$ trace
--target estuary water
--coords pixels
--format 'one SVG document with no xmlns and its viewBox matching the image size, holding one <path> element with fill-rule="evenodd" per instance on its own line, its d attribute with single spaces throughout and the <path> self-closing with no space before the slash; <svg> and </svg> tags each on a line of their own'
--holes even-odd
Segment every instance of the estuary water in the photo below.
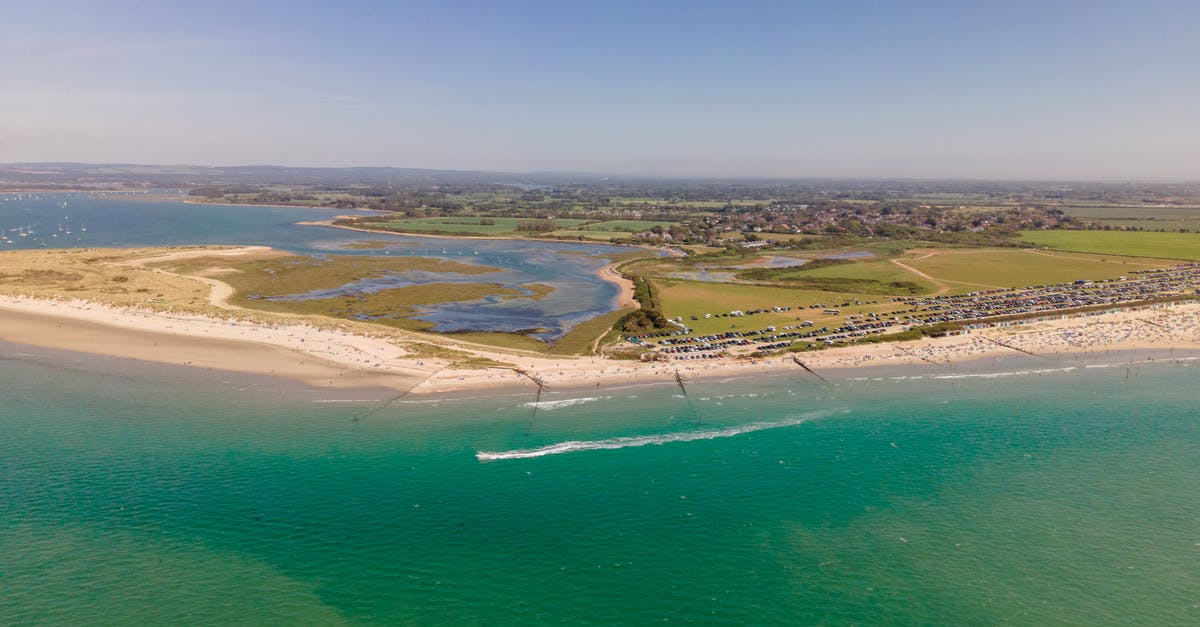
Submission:
<svg viewBox="0 0 1200 627">
<path fill-rule="evenodd" d="M 528 391 L 453 400 L 403 400 L 373 413 L 382 398 L 292 387 L 275 381 L 10 346 L 0 351 L 0 623 L 111 624 L 477 624 L 710 622 L 764 624 L 1195 624 L 1200 621 L 1200 365 L 1168 358 L 1149 363 L 963 371 L 919 378 L 849 374 L 824 383 L 794 375 L 692 385 L 686 397 L 673 384 L 550 394 L 537 403 Z"/>
<path fill-rule="evenodd" d="M 70 193 L 0 194 L 0 250 L 51 248 L 196 245 L 208 244 L 263 245 L 302 254 L 406 255 L 448 259 L 498 268 L 503 271 L 479 275 L 398 274 L 347 288 L 366 291 L 437 281 L 486 282 L 515 287 L 533 283 L 550 285 L 556 289 L 543 299 L 511 298 L 440 304 L 424 308 L 417 318 L 434 322 L 436 331 L 508 331 L 546 329 L 535 336 L 548 340 L 556 339 L 576 324 L 614 309 L 617 287 L 600 279 L 596 272 L 616 254 L 630 251 L 629 247 L 520 240 L 498 240 L 415 237 L 357 232 L 295 223 L 329 220 L 338 215 L 368 215 L 348 210 L 210 205 L 143 199 L 138 195 Z M 375 242 L 379 248 L 364 249 L 348 247 L 364 241 Z"/>
</svg>

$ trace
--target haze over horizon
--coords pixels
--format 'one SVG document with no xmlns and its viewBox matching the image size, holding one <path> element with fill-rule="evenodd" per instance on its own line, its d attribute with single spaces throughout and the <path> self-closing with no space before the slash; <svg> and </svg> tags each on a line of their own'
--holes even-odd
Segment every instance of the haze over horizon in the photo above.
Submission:
<svg viewBox="0 0 1200 627">
<path fill-rule="evenodd" d="M 1200 118 L 1197 114 L 1200 4 L 1183 2 L 914 3 L 635 3 L 342 3 L 217 2 L 182 6 L 116 1 L 17 2 L 0 25 L 0 162 L 100 162 L 228 165 L 373 166 L 520 172 L 566 171 L 648 176 L 1195 180 L 1200 159 Z"/>
</svg>

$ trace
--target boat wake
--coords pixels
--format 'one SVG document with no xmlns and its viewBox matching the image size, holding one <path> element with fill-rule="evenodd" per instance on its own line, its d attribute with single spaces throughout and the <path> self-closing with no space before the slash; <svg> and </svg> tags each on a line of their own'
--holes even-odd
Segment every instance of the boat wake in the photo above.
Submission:
<svg viewBox="0 0 1200 627">
<path fill-rule="evenodd" d="M 688 431 L 642 436 L 628 436 L 601 440 L 579 441 L 567 441 L 536 448 L 494 452 L 480 451 L 475 454 L 479 461 L 491 461 L 534 458 L 543 456 L 593 450 L 607 450 L 732 437 L 758 431 L 794 426 L 830 415 L 835 412 L 829 411 L 820 411 L 782 420 L 758 422 L 719 429 L 696 431 Z M 847 409 L 840 413 L 848 413 Z"/>
</svg>

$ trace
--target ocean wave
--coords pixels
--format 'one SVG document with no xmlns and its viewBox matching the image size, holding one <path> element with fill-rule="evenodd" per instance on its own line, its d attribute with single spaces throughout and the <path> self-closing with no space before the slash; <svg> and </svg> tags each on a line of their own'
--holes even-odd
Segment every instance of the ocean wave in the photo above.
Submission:
<svg viewBox="0 0 1200 627">
<path fill-rule="evenodd" d="M 549 401 L 529 402 L 524 404 L 524 406 L 545 410 L 550 410 L 607 399 L 611 397 L 584 397 Z"/>
<path fill-rule="evenodd" d="M 717 401 L 732 398 L 756 398 L 760 395 L 757 393 L 747 393 L 743 394 L 728 394 L 713 396 L 700 397 L 699 400 L 704 401 L 716 400 Z"/>
<path fill-rule="evenodd" d="M 1076 367 L 1072 366 L 1071 367 L 1044 369 L 986 373 L 964 374 L 935 375 L 930 378 L 937 379 L 953 379 L 976 378 L 997 378 L 1013 376 L 1020 376 L 1034 374 L 1043 374 L 1061 372 L 1068 372 L 1076 370 Z"/>
<path fill-rule="evenodd" d="M 776 421 L 757 422 L 720 429 L 697 431 L 687 431 L 662 434 L 638 436 L 627 436 L 601 440 L 579 441 L 567 441 L 536 448 L 494 452 L 480 451 L 475 454 L 479 461 L 491 461 L 517 459 L 524 459 L 582 451 L 597 450 L 607 450 L 732 437 L 752 432 L 794 426 L 830 415 L 835 412 L 821 411 Z M 847 409 L 840 413 L 848 413 Z"/>
</svg>

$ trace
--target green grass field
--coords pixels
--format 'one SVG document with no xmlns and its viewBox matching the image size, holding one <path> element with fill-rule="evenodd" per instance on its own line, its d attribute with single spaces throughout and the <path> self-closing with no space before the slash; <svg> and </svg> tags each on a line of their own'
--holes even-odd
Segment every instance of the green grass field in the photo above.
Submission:
<svg viewBox="0 0 1200 627">
<path fill-rule="evenodd" d="M 621 317 L 634 310 L 630 308 L 624 308 L 596 317 L 578 324 L 555 342 L 548 352 L 553 355 L 592 355 L 592 348 L 597 338 L 607 334 Z"/>
<path fill-rule="evenodd" d="M 1127 275 L 1134 271 L 1171 265 L 1167 262 L 1128 257 L 1046 252 L 1032 252 L 1020 249 L 944 249 L 900 259 L 905 264 L 947 284 L 952 294 L 991 289 L 1062 283 L 1080 279 L 1097 280 Z"/>
<path fill-rule="evenodd" d="M 1078 217 L 1090 217 L 1098 219 L 1137 219 L 1158 218 L 1174 220 L 1181 219 L 1200 218 L 1200 208 L 1192 207 L 1130 207 L 1108 206 L 1064 205 L 1061 210 L 1066 214 Z"/>
<path fill-rule="evenodd" d="M 893 283 L 914 283 L 921 289 L 920 293 L 931 293 L 937 290 L 936 285 L 888 261 L 861 261 L 806 270 L 803 266 L 780 273 L 778 279 L 801 281 L 808 279 L 827 280 L 832 285 L 841 280 L 852 282 L 863 282 L 864 289 L 869 289 L 868 293 L 891 294 L 908 296 L 915 293 L 907 289 L 898 289 L 889 285 Z"/>
<path fill-rule="evenodd" d="M 1191 260 L 1200 260 L 1200 233 L 1175 233 L 1104 231 L 1023 231 L 1022 236 L 1025 241 L 1057 250 L 1166 259 Z"/>
<path fill-rule="evenodd" d="M 1104 206 L 1065 206 L 1061 209 L 1070 216 L 1099 220 L 1103 223 L 1119 228 L 1134 228 L 1151 231 L 1177 232 L 1181 229 L 1193 232 L 1200 232 L 1200 207 L 1126 207 Z"/>
<path fill-rule="evenodd" d="M 807 309 L 809 305 L 818 304 L 835 307 L 847 302 L 862 301 L 864 305 L 852 305 L 841 308 L 843 316 L 874 311 L 881 312 L 895 309 L 895 305 L 886 298 L 865 295 L 753 285 L 703 282 L 668 279 L 651 279 L 661 304 L 663 312 L 668 318 L 682 317 L 684 323 L 701 335 L 738 329 L 760 329 L 770 325 L 781 326 L 794 323 L 798 320 L 811 320 L 819 326 L 841 321 L 841 316 L 825 316 L 821 310 Z M 775 306 L 791 306 L 793 311 L 777 313 L 773 312 L 734 318 L 704 318 L 704 313 L 719 314 L 735 310 L 768 309 Z M 690 316 L 696 316 L 699 320 L 691 321 Z"/>
<path fill-rule="evenodd" d="M 1115 228 L 1128 229 L 1136 229 L 1144 231 L 1161 232 L 1181 232 L 1200 233 L 1200 218 L 1174 219 L 1160 218 L 1138 219 L 1123 219 L 1107 219 L 1102 222 Z"/>
</svg>

